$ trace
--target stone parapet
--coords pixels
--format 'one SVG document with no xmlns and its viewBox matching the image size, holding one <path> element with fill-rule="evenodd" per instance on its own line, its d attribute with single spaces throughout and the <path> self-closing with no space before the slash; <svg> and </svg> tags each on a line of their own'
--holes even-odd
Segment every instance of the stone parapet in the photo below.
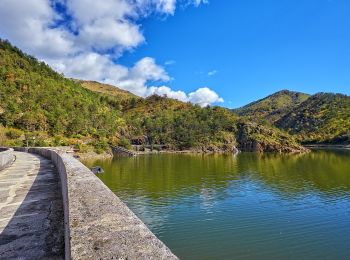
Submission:
<svg viewBox="0 0 350 260">
<path fill-rule="evenodd" d="M 72 156 L 64 152 L 58 150 L 45 148 L 15 148 L 19 151 L 27 151 L 31 153 L 35 153 L 50 159 L 55 165 L 60 175 L 64 207 L 65 225 L 65 259 L 178 259 L 146 226 L 111 190 L 84 165 Z"/>
</svg>

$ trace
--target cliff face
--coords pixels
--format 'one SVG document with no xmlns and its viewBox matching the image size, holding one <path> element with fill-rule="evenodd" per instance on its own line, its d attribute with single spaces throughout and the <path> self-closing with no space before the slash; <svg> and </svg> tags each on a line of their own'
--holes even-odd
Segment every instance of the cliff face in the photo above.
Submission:
<svg viewBox="0 0 350 260">
<path fill-rule="evenodd" d="M 297 153 L 306 152 L 309 150 L 297 144 L 294 138 L 285 133 L 282 132 L 275 129 L 253 123 L 240 123 L 238 126 L 238 132 L 237 137 L 238 149 L 245 152 L 268 152 L 291 153 Z"/>
</svg>

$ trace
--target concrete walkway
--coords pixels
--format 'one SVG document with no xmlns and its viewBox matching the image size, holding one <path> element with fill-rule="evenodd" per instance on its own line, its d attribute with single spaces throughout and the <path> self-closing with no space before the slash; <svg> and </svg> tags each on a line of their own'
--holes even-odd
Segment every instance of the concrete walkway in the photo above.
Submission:
<svg viewBox="0 0 350 260">
<path fill-rule="evenodd" d="M 10 167 L 0 171 L 0 259 L 63 259 L 64 253 L 64 241 L 63 210 L 59 179 L 57 172 L 51 161 L 37 155 L 27 153 L 15 152 L 16 160 Z"/>
</svg>

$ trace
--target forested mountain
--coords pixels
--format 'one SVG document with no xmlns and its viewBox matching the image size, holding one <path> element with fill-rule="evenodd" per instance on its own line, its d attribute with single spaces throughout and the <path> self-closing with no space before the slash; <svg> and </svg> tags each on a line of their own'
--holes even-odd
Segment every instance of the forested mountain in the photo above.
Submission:
<svg viewBox="0 0 350 260">
<path fill-rule="evenodd" d="M 301 104 L 304 101 L 308 99 L 310 95 L 303 93 L 290 91 L 286 90 L 282 90 L 257 101 L 251 103 L 247 105 L 237 109 L 233 110 L 237 115 L 248 117 L 254 120 L 263 122 L 267 122 L 272 124 L 288 113 L 294 108 Z"/>
<path fill-rule="evenodd" d="M 163 144 L 173 150 L 191 149 L 203 151 L 232 151 L 236 146 L 246 151 L 272 151 L 289 152 L 304 151 L 291 136 L 275 128 L 254 124 L 249 124 L 227 109 L 218 107 L 201 108 L 198 106 L 163 97 L 153 96 L 144 99 L 127 92 L 105 84 L 68 79 L 52 70 L 49 66 L 24 53 L 6 41 L 0 40 L 0 145 L 24 145 L 24 140 L 29 140 L 29 144 L 43 146 L 74 145 L 79 151 L 86 151 L 92 149 L 98 152 L 105 150 L 111 145 L 120 145 L 128 147 L 133 139 L 146 137 L 151 144 Z"/>
<path fill-rule="evenodd" d="M 329 143 L 350 143 L 350 96 L 341 94 L 323 93 L 319 93 L 310 97 L 304 102 L 290 111 L 290 112 L 281 118 L 276 122 L 276 126 L 298 136 L 298 139 L 304 142 Z"/>
<path fill-rule="evenodd" d="M 284 90 L 257 101 L 249 104 L 241 108 L 233 110 L 235 113 L 254 122 L 270 124 L 295 136 L 301 143 L 320 143 L 343 144 L 350 143 L 350 97 L 342 94 L 324 93 L 319 93 L 311 96 L 303 93 Z"/>
<path fill-rule="evenodd" d="M 113 135 L 124 122 L 120 116 L 121 112 L 114 108 L 114 103 L 110 103 L 108 99 L 84 88 L 79 84 L 62 76 L 54 71 L 45 64 L 25 54 L 17 48 L 12 46 L 7 41 L 0 41 L 0 120 L 3 130 L 0 138 L 3 144 L 14 145 L 23 145 L 23 138 L 32 140 L 35 136 L 35 145 L 63 145 L 69 143 L 79 143 L 79 138 L 86 137 L 90 143 L 97 147 L 101 145 L 107 137 L 107 133 Z M 65 136 L 72 139 L 68 141 Z"/>
</svg>

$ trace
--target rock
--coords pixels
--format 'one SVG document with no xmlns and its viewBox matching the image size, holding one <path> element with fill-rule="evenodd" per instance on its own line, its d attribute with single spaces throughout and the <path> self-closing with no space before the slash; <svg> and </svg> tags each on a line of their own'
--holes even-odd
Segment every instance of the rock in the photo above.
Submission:
<svg viewBox="0 0 350 260">
<path fill-rule="evenodd" d="M 102 173 L 104 173 L 104 169 L 103 171 L 102 167 L 98 166 L 94 166 L 96 167 L 92 167 L 90 170 L 95 174 Z"/>
</svg>

